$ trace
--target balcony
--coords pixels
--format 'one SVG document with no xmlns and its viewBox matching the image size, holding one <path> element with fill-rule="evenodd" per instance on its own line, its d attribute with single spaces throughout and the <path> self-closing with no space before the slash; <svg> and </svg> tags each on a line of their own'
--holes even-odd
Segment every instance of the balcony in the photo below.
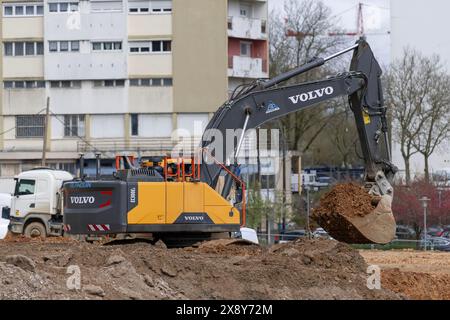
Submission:
<svg viewBox="0 0 450 320">
<path fill-rule="evenodd" d="M 229 56 L 228 61 L 228 77 L 255 78 L 268 78 L 267 67 L 267 61 L 260 58 L 256 58 L 237 56 Z"/>
<path fill-rule="evenodd" d="M 265 20 L 258 19 L 254 19 L 243 17 L 238 17 L 234 16 L 228 18 L 228 36 L 231 37 L 248 39 L 261 40 L 267 40 L 267 28 Z"/>
</svg>

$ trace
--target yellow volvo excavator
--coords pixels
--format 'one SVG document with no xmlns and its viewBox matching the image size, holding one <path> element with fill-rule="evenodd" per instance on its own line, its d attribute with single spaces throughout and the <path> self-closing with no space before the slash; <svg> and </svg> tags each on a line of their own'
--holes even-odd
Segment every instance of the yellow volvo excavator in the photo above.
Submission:
<svg viewBox="0 0 450 320">
<path fill-rule="evenodd" d="M 341 96 L 347 96 L 354 115 L 365 163 L 365 188 L 370 194 L 378 196 L 381 200 L 374 212 L 363 217 L 348 218 L 344 216 L 329 215 L 334 221 L 322 221 L 322 226 L 331 232 L 337 240 L 355 243 L 386 243 L 394 239 L 395 225 L 390 205 L 394 190 L 390 183 L 396 172 L 396 168 L 391 162 L 388 139 L 388 127 L 380 80 L 381 70 L 368 43 L 362 39 L 351 47 L 325 58 L 317 58 L 302 66 L 268 80 L 259 80 L 249 85 L 238 88 L 227 102 L 218 109 L 207 126 L 202 138 L 199 155 L 188 163 L 169 164 L 165 160 L 159 171 L 156 166 L 118 170 L 114 178 L 89 180 L 83 179 L 65 182 L 63 186 L 64 198 L 64 228 L 68 233 L 98 235 L 129 233 L 152 233 L 155 239 L 161 239 L 168 243 L 186 244 L 211 237 L 215 233 L 236 232 L 245 224 L 245 184 L 240 180 L 237 159 L 246 130 L 258 127 L 268 121 L 314 106 L 321 102 Z M 350 70 L 322 80 L 285 86 L 279 85 L 284 81 L 318 67 L 330 60 L 348 52 L 353 52 Z M 243 129 L 231 151 L 227 150 L 226 143 L 218 143 L 218 134 L 225 138 L 230 130 Z M 234 184 L 240 195 L 234 204 L 227 200 Z M 221 162 L 215 159 L 219 153 L 224 156 Z"/>
</svg>

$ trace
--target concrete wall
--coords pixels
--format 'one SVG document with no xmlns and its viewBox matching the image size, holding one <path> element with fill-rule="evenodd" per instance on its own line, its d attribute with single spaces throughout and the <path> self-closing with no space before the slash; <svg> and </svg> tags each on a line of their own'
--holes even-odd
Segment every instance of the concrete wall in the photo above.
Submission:
<svg viewBox="0 0 450 320">
<path fill-rule="evenodd" d="M 62 80 L 67 79 L 124 79 L 127 75 L 127 15 L 126 8 L 120 12 L 110 12 L 94 13 L 90 12 L 90 1 L 80 1 L 80 13 L 51 13 L 47 4 L 44 8 L 45 16 L 44 23 L 45 73 L 46 79 Z M 49 52 L 49 41 L 58 41 L 60 40 L 80 40 L 80 52 Z M 106 52 L 92 52 L 92 46 L 91 41 L 122 41 L 122 50 Z"/>
<path fill-rule="evenodd" d="M 43 16 L 37 16 L 35 17 L 11 17 L 3 18 L 3 28 L 2 33 L 3 39 L 15 39 L 19 38 L 38 39 L 43 39 Z"/>
<path fill-rule="evenodd" d="M 128 37 L 134 39 L 139 38 L 146 39 L 155 37 L 166 36 L 172 36 L 172 15 L 170 14 L 143 15 L 129 14 L 128 17 Z"/>
<path fill-rule="evenodd" d="M 129 87 L 128 109 L 130 113 L 171 113 L 173 110 L 173 92 L 172 87 Z"/>
<path fill-rule="evenodd" d="M 3 56 L 3 78 L 26 78 L 24 77 L 32 78 L 43 78 L 44 74 L 44 61 L 43 56 L 33 56 L 29 57 L 27 56 L 17 57 Z"/>
<path fill-rule="evenodd" d="M 174 76 L 173 80 L 174 112 L 214 112 L 227 98 L 227 15 L 227 0 L 189 0 L 189 7 L 185 5 L 185 0 L 173 0 L 173 64 Z"/>
<path fill-rule="evenodd" d="M 134 54 L 130 53 L 128 59 L 128 74 L 134 77 L 143 76 L 143 75 L 150 76 L 148 75 L 157 76 L 171 76 L 173 68 L 172 65 L 172 53 L 164 53 Z"/>
</svg>

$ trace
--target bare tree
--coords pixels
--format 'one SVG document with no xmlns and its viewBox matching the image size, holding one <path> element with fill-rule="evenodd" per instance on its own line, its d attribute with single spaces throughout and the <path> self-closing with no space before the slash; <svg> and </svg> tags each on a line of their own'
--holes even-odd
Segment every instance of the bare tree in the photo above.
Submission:
<svg viewBox="0 0 450 320">
<path fill-rule="evenodd" d="M 421 105 L 421 109 L 419 113 L 419 118 L 422 125 L 421 129 L 415 137 L 413 141 L 414 148 L 424 157 L 424 175 L 426 183 L 430 181 L 429 162 L 429 158 L 440 145 L 450 137 L 450 76 L 440 70 L 439 58 L 434 58 L 435 62 L 435 68 L 431 80 L 434 85 L 429 89 L 425 103 Z"/>
<path fill-rule="evenodd" d="M 305 63 L 313 57 L 325 55 L 332 50 L 334 51 L 342 46 L 344 42 L 343 37 L 331 37 L 327 35 L 337 30 L 337 22 L 331 15 L 331 10 L 320 1 L 310 0 L 286 0 L 284 4 L 284 13 L 273 11 L 271 15 L 270 32 L 270 75 L 274 76 Z M 324 129 L 330 116 L 330 112 L 324 112 L 328 105 L 323 103 L 320 107 L 286 116 L 280 121 L 287 137 L 290 150 L 299 150 L 303 153 L 306 152 Z M 317 69 L 291 80 L 297 82 L 309 81 L 312 77 L 317 78 L 323 75 L 324 70 Z"/>
<path fill-rule="evenodd" d="M 422 130 L 426 120 L 421 114 L 423 107 L 427 100 L 430 91 L 435 84 L 433 81 L 437 66 L 435 58 L 431 59 L 424 57 L 416 51 L 410 48 L 406 48 L 402 58 L 393 62 L 386 77 L 386 99 L 391 111 L 393 123 L 392 132 L 393 140 L 400 145 L 400 149 L 405 165 L 405 173 L 406 183 L 410 184 L 411 178 L 410 160 L 412 156 L 419 152 L 414 146 L 415 142 Z"/>
</svg>

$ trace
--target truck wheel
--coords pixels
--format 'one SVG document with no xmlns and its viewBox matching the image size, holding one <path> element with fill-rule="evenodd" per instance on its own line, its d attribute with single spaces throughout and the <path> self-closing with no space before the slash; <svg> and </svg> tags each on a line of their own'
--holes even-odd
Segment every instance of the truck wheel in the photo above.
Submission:
<svg viewBox="0 0 450 320">
<path fill-rule="evenodd" d="M 38 222 L 32 222 L 26 226 L 24 230 L 24 236 L 28 238 L 33 238 L 37 237 L 46 238 L 46 231 L 45 227 L 42 223 Z"/>
</svg>

